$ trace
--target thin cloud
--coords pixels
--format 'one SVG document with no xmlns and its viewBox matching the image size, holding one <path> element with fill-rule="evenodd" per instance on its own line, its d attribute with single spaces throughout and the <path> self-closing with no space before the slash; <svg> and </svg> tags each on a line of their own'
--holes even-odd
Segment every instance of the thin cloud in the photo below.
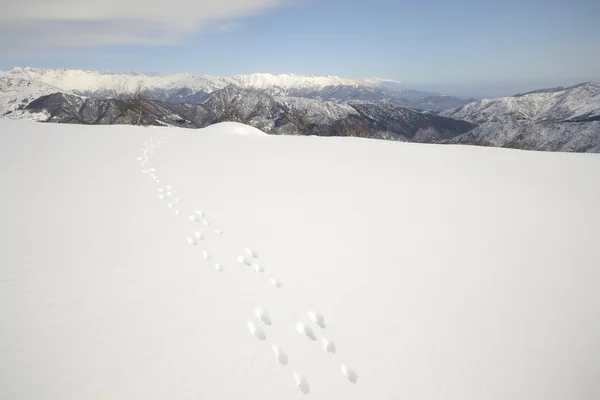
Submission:
<svg viewBox="0 0 600 400">
<path fill-rule="evenodd" d="M 201 29 L 216 27 L 223 31 L 232 31 L 240 26 L 230 20 L 237 19 L 262 12 L 283 4 L 286 0 L 158 0 L 131 1 L 113 0 L 103 0 L 96 2 L 77 0 L 26 0 L 21 2 L 12 2 L 5 6 L 0 16 L 0 47 L 31 46 L 47 45 L 60 46 L 147 45 L 161 45 L 178 43 Z"/>
</svg>

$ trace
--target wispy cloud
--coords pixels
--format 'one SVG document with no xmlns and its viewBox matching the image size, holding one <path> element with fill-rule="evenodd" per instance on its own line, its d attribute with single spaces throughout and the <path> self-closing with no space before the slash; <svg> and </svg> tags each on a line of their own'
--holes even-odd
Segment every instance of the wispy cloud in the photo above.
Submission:
<svg viewBox="0 0 600 400">
<path fill-rule="evenodd" d="M 91 46 L 140 44 L 159 45 L 177 43 L 201 29 L 214 28 L 227 32 L 238 29 L 239 25 L 232 20 L 259 13 L 282 4 L 287 0 L 131 0 L 103 0 L 96 2 L 81 0 L 28 0 L 4 5 L 0 18 L 0 49 L 28 46 Z"/>
<path fill-rule="evenodd" d="M 228 33 L 231 32 L 237 31 L 241 29 L 241 24 L 238 22 L 231 21 L 220 25 L 218 29 L 222 32 Z"/>
</svg>

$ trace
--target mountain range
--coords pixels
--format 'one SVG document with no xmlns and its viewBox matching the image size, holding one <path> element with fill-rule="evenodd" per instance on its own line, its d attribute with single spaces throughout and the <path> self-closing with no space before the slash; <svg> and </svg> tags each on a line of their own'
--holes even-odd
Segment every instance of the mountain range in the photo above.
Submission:
<svg viewBox="0 0 600 400">
<path fill-rule="evenodd" d="M 471 101 L 429 92 L 407 89 L 401 83 L 381 78 L 347 79 L 333 76 L 311 77 L 289 74 L 279 75 L 255 74 L 226 77 L 185 74 L 166 75 L 154 74 L 119 74 L 73 70 L 56 70 L 29 68 L 14 68 L 9 71 L 0 71 L 0 114 L 13 118 L 34 118 L 45 121 L 90 124 L 124 124 L 165 125 L 198 128 L 222 121 L 244 122 L 271 134 L 335 136 L 352 136 L 417 142 L 471 144 L 551 151 L 600 152 L 600 82 L 588 82 L 566 88 L 544 89 L 509 97 Z"/>
<path fill-rule="evenodd" d="M 455 109 L 441 111 L 439 115 L 474 123 L 477 127 L 453 139 L 458 143 L 470 143 L 541 150 L 554 150 L 584 152 L 600 152 L 600 82 L 588 82 L 565 88 L 561 87 L 536 91 L 504 98 L 480 100 Z"/>
</svg>

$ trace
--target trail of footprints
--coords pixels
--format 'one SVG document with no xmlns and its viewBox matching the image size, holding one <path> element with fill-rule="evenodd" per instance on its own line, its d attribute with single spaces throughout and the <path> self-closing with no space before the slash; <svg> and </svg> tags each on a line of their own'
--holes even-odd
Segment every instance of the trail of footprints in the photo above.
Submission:
<svg viewBox="0 0 600 400">
<path fill-rule="evenodd" d="M 315 343 L 319 343 L 325 353 L 333 355 L 337 352 L 335 342 L 325 336 L 318 337 L 310 323 L 314 324 L 318 332 L 326 329 L 325 317 L 320 313 L 314 310 L 307 310 L 308 322 L 298 321 L 295 327 L 296 332 L 300 335 Z M 255 307 L 254 312 L 255 320 L 248 321 L 247 326 L 251 334 L 260 341 L 267 341 L 267 336 L 265 329 L 273 325 L 271 317 L 266 309 L 262 307 Z M 178 207 L 181 202 L 169 184 L 157 188 L 157 197 L 166 203 L 167 208 L 177 216 L 182 215 Z M 145 142 L 142 151 L 143 155 L 137 158 L 143 168 L 148 165 L 150 156 L 168 139 L 167 133 L 153 137 Z M 237 258 L 237 262 L 242 266 L 261 274 L 266 274 L 265 268 L 257 262 L 258 254 L 254 249 L 246 248 Z M 200 210 L 196 210 L 187 217 L 192 223 L 199 224 L 213 233 L 217 237 L 224 235 L 223 231 L 212 227 L 212 223 L 206 218 L 206 214 Z M 289 361 L 287 353 L 277 344 L 272 344 L 271 347 L 276 363 L 282 367 L 288 366 Z M 306 395 L 310 393 L 310 386 L 306 376 L 296 372 L 292 376 L 299 391 Z M 358 373 L 346 364 L 341 364 L 340 370 L 342 375 L 351 383 L 356 384 L 358 380 Z M 201 230 L 195 230 L 193 234 L 186 238 L 187 243 L 192 246 L 197 246 L 207 238 Z M 161 183 L 155 168 L 142 169 L 142 173 L 146 174 L 157 183 Z M 201 251 L 202 258 L 206 261 L 213 262 L 212 254 L 204 247 Z M 269 280 L 271 285 L 278 289 L 282 288 L 282 282 L 272 276 Z M 215 261 L 213 265 L 215 270 L 221 273 L 224 269 L 223 264 Z"/>
</svg>

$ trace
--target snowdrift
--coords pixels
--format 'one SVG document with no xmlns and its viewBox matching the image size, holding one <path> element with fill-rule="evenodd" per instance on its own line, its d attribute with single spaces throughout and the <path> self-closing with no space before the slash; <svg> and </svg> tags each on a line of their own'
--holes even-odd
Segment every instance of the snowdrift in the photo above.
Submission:
<svg viewBox="0 0 600 400">
<path fill-rule="evenodd" d="M 342 138 L 262 136 L 255 129 L 227 123 L 201 130 L 47 124 L 0 119 L 0 370 L 1 399 L 331 399 L 568 399 L 600 399 L 600 294 L 600 255 L 597 246 L 600 229 L 600 157 L 592 154 L 540 153 L 477 147 L 424 145 Z"/>
</svg>

